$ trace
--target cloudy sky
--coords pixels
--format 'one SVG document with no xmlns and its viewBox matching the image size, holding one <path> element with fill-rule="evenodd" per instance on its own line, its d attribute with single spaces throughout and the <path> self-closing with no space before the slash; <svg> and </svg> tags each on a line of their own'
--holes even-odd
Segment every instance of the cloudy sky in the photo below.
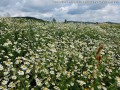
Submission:
<svg viewBox="0 0 120 90">
<path fill-rule="evenodd" d="M 75 21 L 86 21 L 103 22 L 109 21 L 116 22 L 120 22 L 120 0 L 0 0 L 0 17 L 11 16 L 13 17 L 18 16 L 30 16 L 47 20 L 52 20 L 52 18 L 56 18 L 57 21 L 64 21 L 64 19 Z M 104 2 L 101 2 L 102 1 Z M 117 1 L 119 2 L 116 2 Z"/>
</svg>

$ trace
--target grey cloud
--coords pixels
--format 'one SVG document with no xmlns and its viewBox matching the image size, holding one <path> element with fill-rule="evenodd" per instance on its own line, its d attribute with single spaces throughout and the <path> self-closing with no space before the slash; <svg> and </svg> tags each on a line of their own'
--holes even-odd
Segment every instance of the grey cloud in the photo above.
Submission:
<svg viewBox="0 0 120 90">
<path fill-rule="evenodd" d="M 90 10 L 98 10 L 103 8 L 107 5 L 105 4 L 91 4 L 89 5 L 88 3 L 87 7 L 83 7 L 86 6 L 86 5 L 79 6 L 78 8 L 69 10 L 68 13 L 69 14 L 74 14 L 72 15 L 78 14 L 82 14 Z"/>
<path fill-rule="evenodd" d="M 88 10 L 84 8 L 78 8 L 76 9 L 72 9 L 68 11 L 68 14 L 72 14 L 73 15 L 78 14 L 82 14 Z"/>
<path fill-rule="evenodd" d="M 21 11 L 26 12 L 38 12 L 42 13 L 51 12 L 55 9 L 53 8 L 57 8 L 61 6 L 60 4 L 57 4 L 53 2 L 55 0 L 48 1 L 50 0 L 42 0 L 44 1 L 38 0 L 25 0 L 25 1 L 22 8 L 21 7 Z"/>
<path fill-rule="evenodd" d="M 89 10 L 98 10 L 103 8 L 108 5 L 106 4 L 92 4 L 94 5 L 90 5 Z"/>
<path fill-rule="evenodd" d="M 0 3 L 0 7 L 12 6 L 16 4 L 18 2 L 22 2 L 22 0 L 1 0 Z"/>
</svg>

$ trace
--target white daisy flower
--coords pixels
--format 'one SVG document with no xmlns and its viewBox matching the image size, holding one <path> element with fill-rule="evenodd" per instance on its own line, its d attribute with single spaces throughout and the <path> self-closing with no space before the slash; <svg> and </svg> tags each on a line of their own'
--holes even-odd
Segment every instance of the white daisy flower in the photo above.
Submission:
<svg viewBox="0 0 120 90">
<path fill-rule="evenodd" d="M 21 70 L 19 70 L 18 73 L 20 75 L 24 75 L 24 72 Z"/>
<path fill-rule="evenodd" d="M 0 65 L 0 71 L 2 71 L 4 69 L 1 63 Z"/>
</svg>

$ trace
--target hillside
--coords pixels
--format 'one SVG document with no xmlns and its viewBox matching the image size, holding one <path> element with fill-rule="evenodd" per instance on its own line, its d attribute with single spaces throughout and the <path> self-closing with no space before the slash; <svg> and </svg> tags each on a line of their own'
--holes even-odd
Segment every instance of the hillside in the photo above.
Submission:
<svg viewBox="0 0 120 90">
<path fill-rule="evenodd" d="M 45 20 L 39 19 L 34 17 L 30 17 L 28 16 L 26 17 L 11 17 L 14 18 L 25 19 L 38 21 L 41 22 L 45 22 Z"/>
</svg>

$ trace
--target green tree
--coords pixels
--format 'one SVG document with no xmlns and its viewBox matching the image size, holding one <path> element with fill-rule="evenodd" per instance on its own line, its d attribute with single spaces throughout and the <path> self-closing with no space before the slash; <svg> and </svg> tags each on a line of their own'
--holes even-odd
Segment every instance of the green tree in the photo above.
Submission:
<svg viewBox="0 0 120 90">
<path fill-rule="evenodd" d="M 55 22 L 56 22 L 56 19 L 54 17 L 52 21 Z"/>
<path fill-rule="evenodd" d="M 67 20 L 65 19 L 64 23 L 67 23 Z"/>
</svg>

